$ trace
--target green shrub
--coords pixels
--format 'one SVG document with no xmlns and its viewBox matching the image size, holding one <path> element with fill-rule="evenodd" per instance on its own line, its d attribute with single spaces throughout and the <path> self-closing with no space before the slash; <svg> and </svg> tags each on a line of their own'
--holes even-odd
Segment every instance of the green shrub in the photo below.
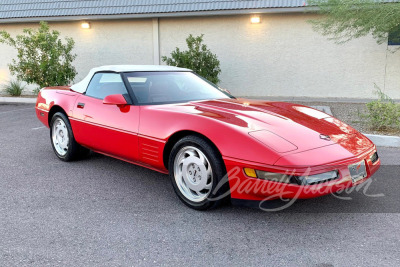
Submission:
<svg viewBox="0 0 400 267">
<path fill-rule="evenodd" d="M 65 45 L 59 37 L 60 33 L 54 30 L 50 31 L 49 25 L 45 22 L 40 22 L 40 26 L 38 30 L 28 29 L 24 29 L 23 34 L 17 35 L 14 39 L 7 31 L 0 31 L 0 43 L 4 43 L 16 49 L 17 51 L 17 59 L 13 59 L 11 64 L 8 65 L 11 73 L 16 76 L 19 80 L 24 81 L 29 84 L 36 84 L 41 87 L 63 85 L 67 85 L 73 80 L 77 73 L 75 69 L 71 64 L 76 57 L 72 52 L 74 45 L 73 39 L 69 38 L 65 38 Z"/>
<path fill-rule="evenodd" d="M 41 89 L 40 87 L 37 87 L 34 89 L 33 90 L 34 95 L 38 95 Z"/>
<path fill-rule="evenodd" d="M 171 54 L 171 58 L 164 56 L 162 57 L 162 61 L 171 66 L 175 66 L 179 67 L 188 68 L 192 70 L 199 75 L 212 82 L 216 84 L 220 81 L 218 77 L 221 71 L 220 66 L 220 62 L 215 54 L 212 53 L 203 42 L 203 34 L 194 38 L 191 33 L 186 41 L 189 50 L 184 51 L 180 51 L 177 47 Z"/>
<path fill-rule="evenodd" d="M 3 84 L 2 88 L 6 93 L 12 96 L 20 96 L 25 87 L 25 85 L 23 85 L 18 81 L 11 81 L 4 85 Z"/>
<path fill-rule="evenodd" d="M 385 94 L 377 87 L 376 95 L 378 95 L 378 99 L 370 102 L 366 104 L 367 109 L 367 113 L 363 115 L 367 122 L 371 128 L 377 130 L 381 130 L 400 129 L 400 104 L 394 102 L 390 97 Z"/>
</svg>

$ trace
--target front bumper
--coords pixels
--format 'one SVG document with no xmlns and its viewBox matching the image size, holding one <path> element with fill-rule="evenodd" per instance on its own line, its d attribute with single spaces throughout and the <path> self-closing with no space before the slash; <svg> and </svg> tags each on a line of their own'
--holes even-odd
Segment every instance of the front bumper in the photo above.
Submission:
<svg viewBox="0 0 400 267">
<path fill-rule="evenodd" d="M 376 152 L 376 147 L 352 158 L 316 166 L 307 167 L 303 166 L 280 167 L 278 166 L 268 166 L 252 162 L 224 157 L 224 161 L 227 169 L 231 198 L 233 199 L 261 201 L 279 199 L 304 199 L 317 197 L 329 194 L 364 183 L 367 180 L 380 168 L 380 161 L 379 157 L 375 162 L 372 162 L 373 156 Z M 304 185 L 288 184 L 248 177 L 243 170 L 245 167 L 270 172 L 278 171 L 284 173 L 289 173 L 299 175 L 307 174 L 311 175 L 334 170 L 339 170 L 339 178 L 331 181 L 312 185 Z M 362 160 L 365 161 L 367 176 L 354 182 L 353 182 L 348 165 L 354 164 Z"/>
</svg>

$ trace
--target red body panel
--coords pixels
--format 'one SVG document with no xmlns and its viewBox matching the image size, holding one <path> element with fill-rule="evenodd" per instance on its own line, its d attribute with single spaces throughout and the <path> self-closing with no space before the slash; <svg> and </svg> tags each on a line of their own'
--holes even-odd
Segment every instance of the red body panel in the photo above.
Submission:
<svg viewBox="0 0 400 267">
<path fill-rule="evenodd" d="M 252 101 L 243 99 L 230 99 L 173 104 L 140 106 L 130 105 L 119 106 L 103 104 L 103 101 L 74 92 L 67 87 L 55 87 L 42 90 L 37 99 L 36 110 L 39 120 L 48 126 L 48 115 L 55 106 L 62 108 L 70 119 L 75 138 L 80 144 L 99 152 L 163 172 L 167 172 L 163 157 L 165 145 L 173 134 L 183 131 L 191 131 L 205 136 L 217 147 L 223 157 L 229 176 L 231 188 L 235 186 L 235 182 L 272 186 L 272 182 L 247 177 L 242 170 L 246 167 L 267 171 L 284 172 L 288 170 L 301 173 L 308 169 L 313 174 L 336 169 L 340 171 L 341 179 L 307 188 L 327 188 L 333 191 L 353 185 L 349 176 L 348 165 L 365 159 L 367 163 L 368 178 L 379 168 L 380 160 L 374 164 L 368 159 L 377 150 L 371 141 L 346 124 L 324 113 L 305 106 L 281 102 Z M 326 194 L 304 191 L 304 186 L 286 185 L 288 192 L 284 193 L 286 197 L 306 198 Z M 235 190 L 231 192 L 233 198 L 259 200 L 265 198 L 270 193 L 258 193 Z M 331 138 L 322 138 L 327 135 Z"/>
<path fill-rule="evenodd" d="M 49 87 L 40 91 L 37 98 L 36 107 L 36 112 L 39 119 L 45 126 L 49 127 L 49 118 L 48 116 L 51 109 L 56 106 L 62 108 L 68 117 L 72 117 L 74 106 L 76 99 L 80 94 L 74 92 L 70 90 L 70 87 Z"/>
<path fill-rule="evenodd" d="M 77 99 L 73 115 L 70 119 L 75 138 L 78 143 L 91 149 L 131 161 L 137 160 L 138 142 L 139 106 L 128 105 L 122 106 L 103 104 L 103 100 L 98 99 L 84 95 L 80 95 Z M 84 104 L 84 107 L 77 107 Z"/>
</svg>

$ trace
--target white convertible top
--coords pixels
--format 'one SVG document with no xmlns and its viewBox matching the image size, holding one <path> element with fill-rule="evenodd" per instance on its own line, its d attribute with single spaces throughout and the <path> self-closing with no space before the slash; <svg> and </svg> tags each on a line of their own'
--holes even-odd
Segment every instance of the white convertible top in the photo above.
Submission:
<svg viewBox="0 0 400 267">
<path fill-rule="evenodd" d="M 105 71 L 116 72 L 127 72 L 150 71 L 192 71 L 189 69 L 176 67 L 172 66 L 158 65 L 110 65 L 106 66 L 101 66 L 96 68 L 92 68 L 89 72 L 87 76 L 81 81 L 71 86 L 72 90 L 83 94 L 86 90 L 89 83 L 93 76 L 97 72 Z"/>
</svg>

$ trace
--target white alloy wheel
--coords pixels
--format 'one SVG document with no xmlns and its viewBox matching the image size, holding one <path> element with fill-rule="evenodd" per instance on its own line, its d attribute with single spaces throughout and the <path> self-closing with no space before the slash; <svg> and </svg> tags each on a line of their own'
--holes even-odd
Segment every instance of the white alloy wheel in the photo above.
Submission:
<svg viewBox="0 0 400 267">
<path fill-rule="evenodd" d="M 69 139 L 69 135 L 68 130 L 65 123 L 61 118 L 57 118 L 54 122 L 52 126 L 52 141 L 55 149 L 60 156 L 65 156 L 68 151 Z"/>
<path fill-rule="evenodd" d="M 177 187 L 184 197 L 193 202 L 197 203 L 203 201 L 210 195 L 213 183 L 213 174 L 211 164 L 203 152 L 199 149 L 193 146 L 184 146 L 177 152 L 174 162 L 174 175 Z"/>
</svg>

